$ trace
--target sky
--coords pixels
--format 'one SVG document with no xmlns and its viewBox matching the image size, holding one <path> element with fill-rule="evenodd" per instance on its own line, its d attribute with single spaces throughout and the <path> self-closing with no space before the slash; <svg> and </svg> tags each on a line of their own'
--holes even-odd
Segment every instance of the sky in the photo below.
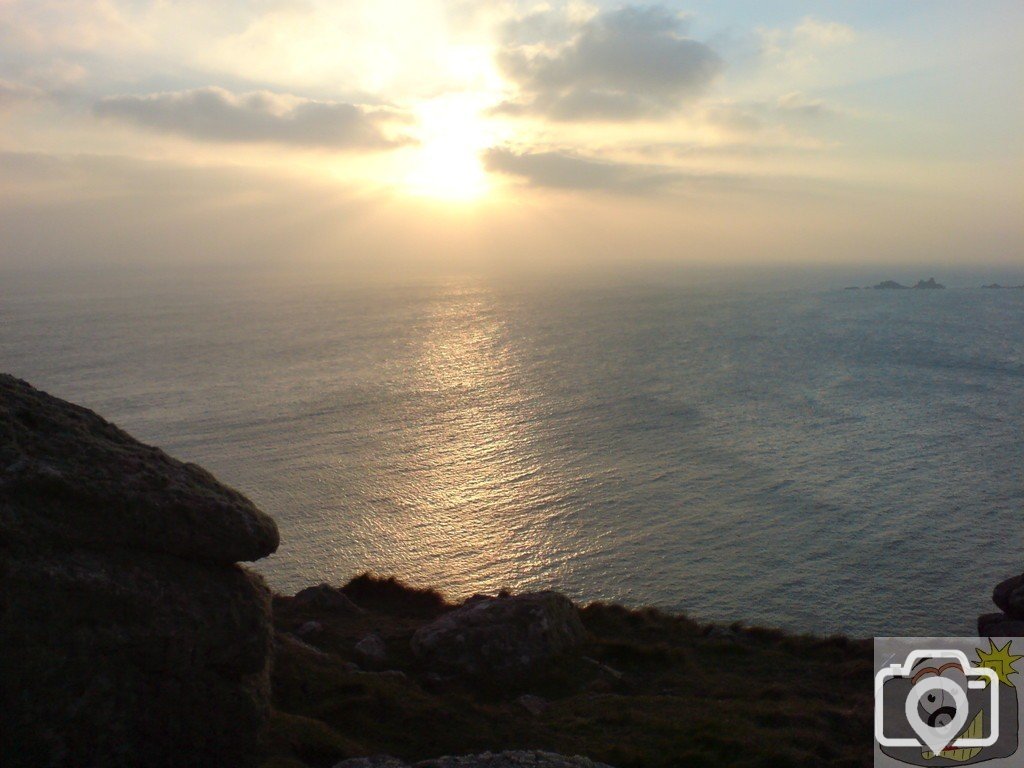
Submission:
<svg viewBox="0 0 1024 768">
<path fill-rule="evenodd" d="M 0 266 L 262 264 L 400 270 L 434 266 L 769 265 L 854 264 L 1024 268 L 1024 55 L 1020 47 L 1024 5 L 1021 1 L 861 0 L 854 2 L 667 2 L 659 4 L 453 0 L 223 0 L 0 0 Z"/>
</svg>

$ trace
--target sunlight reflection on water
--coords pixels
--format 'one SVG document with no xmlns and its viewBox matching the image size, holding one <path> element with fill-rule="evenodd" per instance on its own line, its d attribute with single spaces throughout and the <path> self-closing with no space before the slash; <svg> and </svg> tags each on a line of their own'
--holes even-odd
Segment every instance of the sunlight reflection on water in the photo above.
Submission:
<svg viewBox="0 0 1024 768">
<path fill-rule="evenodd" d="M 551 536 L 544 536 L 545 519 L 516 522 L 506 511 L 537 499 L 544 492 L 539 482 L 540 465 L 531 443 L 531 398 L 521 387 L 515 349 L 508 342 L 503 319 L 494 309 L 492 295 L 477 288 L 463 288 L 450 292 L 431 309 L 428 336 L 422 347 L 422 355 L 410 372 L 412 389 L 446 404 L 440 416 L 421 426 L 403 447 L 410 468 L 390 485 L 381 503 L 402 511 L 395 515 L 384 514 L 368 519 L 369 535 L 388 555 L 396 572 L 413 575 L 422 584 L 444 584 L 454 592 L 493 591 L 508 585 L 516 573 L 555 563 L 559 555 Z"/>
</svg>

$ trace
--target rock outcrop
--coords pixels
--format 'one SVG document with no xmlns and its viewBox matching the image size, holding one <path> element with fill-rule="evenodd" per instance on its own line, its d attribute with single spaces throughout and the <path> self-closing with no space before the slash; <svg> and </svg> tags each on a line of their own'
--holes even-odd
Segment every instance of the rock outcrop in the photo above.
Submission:
<svg viewBox="0 0 1024 768">
<path fill-rule="evenodd" d="M 932 277 L 927 280 L 921 279 L 912 287 L 904 285 L 892 280 L 886 280 L 871 287 L 877 290 L 902 290 L 913 289 L 924 290 L 945 289 L 944 285 L 938 282 Z"/>
<path fill-rule="evenodd" d="M 880 290 L 905 290 L 909 287 L 892 280 L 887 280 L 873 286 L 873 289 Z"/>
<path fill-rule="evenodd" d="M 413 652 L 430 667 L 442 673 L 503 676 L 527 669 L 582 642 L 586 635 L 576 606 L 567 597 L 555 592 L 547 591 L 535 593 L 494 597 L 480 595 L 469 599 L 460 607 L 447 613 L 416 631 L 411 642 Z"/>
<path fill-rule="evenodd" d="M 304 607 L 336 613 L 347 614 L 357 614 L 362 612 L 358 606 L 339 589 L 326 584 L 322 584 L 305 588 L 294 595 L 292 600 L 297 607 Z"/>
<path fill-rule="evenodd" d="M 333 768 L 612 768 L 606 764 L 595 762 L 582 756 L 565 756 L 553 753 L 540 751 L 504 751 L 506 752 L 458 756 L 448 756 L 417 762 L 411 765 L 389 756 L 350 759 L 337 764 Z"/>
<path fill-rule="evenodd" d="M 142 444 L 89 410 L 54 398 L 11 376 L 0 374 L 0 715 L 0 749 L 6 766 L 246 766 L 255 764 L 269 710 L 269 663 L 272 635 L 268 591 L 260 578 L 235 564 L 269 555 L 279 545 L 275 522 L 198 466 L 177 461 L 158 449 Z"/>
<path fill-rule="evenodd" d="M 997 585 L 993 591 L 993 601 L 1002 611 L 980 615 L 978 621 L 978 634 L 984 636 L 1024 637 L 1024 574 L 1010 578 Z"/>
</svg>

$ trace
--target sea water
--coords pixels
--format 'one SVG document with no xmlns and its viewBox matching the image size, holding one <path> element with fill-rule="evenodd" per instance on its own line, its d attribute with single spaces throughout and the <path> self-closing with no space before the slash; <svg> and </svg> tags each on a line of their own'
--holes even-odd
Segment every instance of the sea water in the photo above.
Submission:
<svg viewBox="0 0 1024 768">
<path fill-rule="evenodd" d="M 0 368 L 99 412 L 144 441 L 206 467 L 275 517 L 283 534 L 279 553 L 254 566 L 284 593 L 321 581 L 339 583 L 366 569 L 463 597 L 476 592 L 557 588 L 578 599 L 650 604 L 710 621 L 741 621 L 807 631 L 912 635 L 970 634 L 995 582 L 1021 569 L 1024 472 L 1024 292 L 953 288 L 943 291 L 746 290 L 651 283 L 513 282 L 476 278 L 302 282 L 263 280 L 61 280 L 6 279 L 0 288 Z"/>
</svg>

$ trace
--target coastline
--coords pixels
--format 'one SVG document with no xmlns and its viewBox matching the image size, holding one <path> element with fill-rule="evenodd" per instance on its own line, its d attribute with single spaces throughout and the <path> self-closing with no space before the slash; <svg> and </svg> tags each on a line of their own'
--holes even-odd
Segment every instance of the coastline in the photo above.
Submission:
<svg viewBox="0 0 1024 768">
<path fill-rule="evenodd" d="M 268 768 L 501 768 L 523 765 L 551 768 L 668 768 L 681 765 L 868 766 L 872 713 L 872 640 L 796 633 L 740 624 L 703 624 L 684 615 L 601 602 L 578 604 L 553 591 L 474 595 L 455 604 L 434 589 L 413 588 L 393 578 L 363 573 L 342 586 L 314 585 L 289 596 L 272 593 L 261 577 L 241 564 L 260 560 L 278 549 L 279 535 L 275 521 L 203 469 L 143 444 L 89 410 L 50 396 L 9 375 L 0 373 L 0 548 L 4 589 L 0 641 L 7 650 L 1 667 L 3 753 L 12 766 L 47 764 L 245 766 Z M 1023 575 L 997 585 L 992 599 L 1001 611 L 979 617 L 978 632 L 999 637 L 1024 632 Z"/>
<path fill-rule="evenodd" d="M 6 651 L 0 671 L 4 763 L 12 765 L 226 765 L 271 768 L 329 768 L 344 759 L 384 754 L 413 761 L 500 750 L 531 750 L 528 765 L 677 766 L 683 764 L 868 765 L 871 645 L 867 640 L 796 635 L 757 627 L 703 625 L 680 615 L 600 603 L 578 606 L 556 592 L 475 596 L 453 605 L 434 590 L 412 589 L 393 579 L 361 575 L 342 587 L 314 586 L 291 596 L 273 595 L 260 577 L 240 564 L 265 557 L 278 547 L 277 525 L 244 497 L 196 465 L 183 463 L 137 440 L 87 409 L 53 397 L 9 375 L 0 375 L 0 464 L 0 521 L 4 607 L 0 635 Z M 585 762 L 566 762 L 557 755 L 586 755 Z"/>
</svg>

